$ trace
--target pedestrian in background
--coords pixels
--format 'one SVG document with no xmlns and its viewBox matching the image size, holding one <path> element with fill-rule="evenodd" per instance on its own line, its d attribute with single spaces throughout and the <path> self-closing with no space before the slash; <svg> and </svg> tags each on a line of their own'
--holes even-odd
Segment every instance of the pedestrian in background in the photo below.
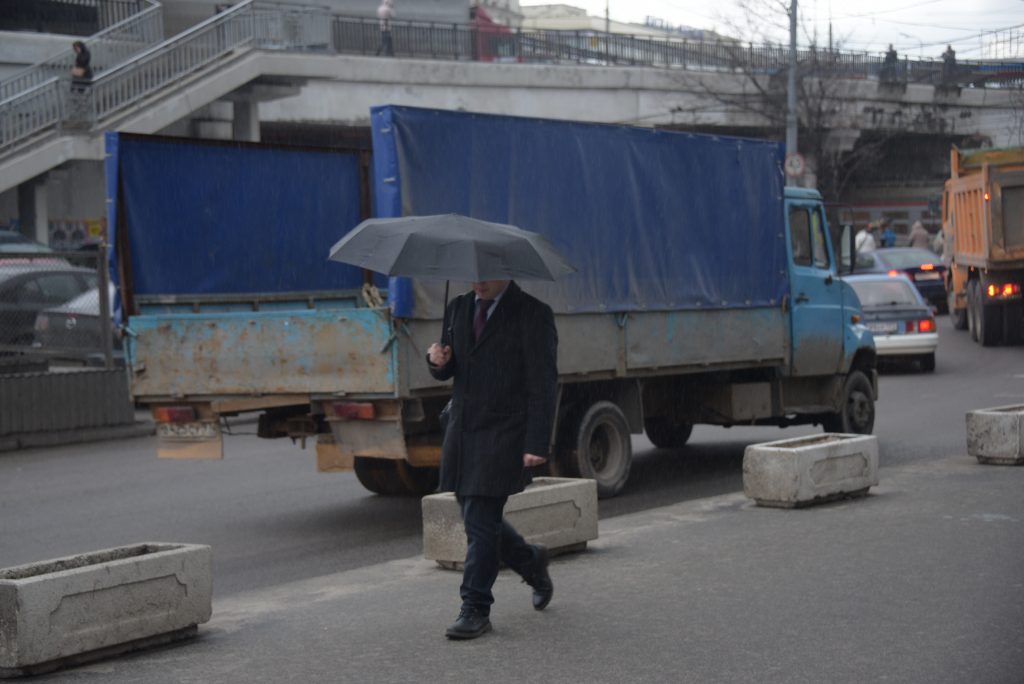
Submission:
<svg viewBox="0 0 1024 684">
<path fill-rule="evenodd" d="M 392 28 L 391 24 L 394 16 L 393 0 L 383 0 L 377 10 L 377 14 L 379 21 L 381 37 L 381 41 L 376 53 L 377 57 L 383 54 L 387 56 L 394 56 L 392 33 Z"/>
<path fill-rule="evenodd" d="M 956 54 L 952 47 L 948 44 L 945 52 L 941 56 L 943 61 L 942 72 L 942 81 L 943 85 L 955 85 L 956 81 Z"/>
<path fill-rule="evenodd" d="M 893 247 L 896 243 L 896 235 L 891 225 L 891 219 L 884 217 L 879 221 L 880 237 L 880 243 L 881 247 Z"/>
<path fill-rule="evenodd" d="M 90 63 L 91 59 L 91 54 L 83 41 L 74 41 L 72 46 L 76 56 L 71 72 L 73 86 L 79 89 L 90 84 L 93 74 Z"/>
<path fill-rule="evenodd" d="M 855 250 L 857 254 L 860 254 L 874 251 L 876 248 L 875 238 L 872 234 L 875 228 L 875 223 L 870 223 L 865 227 L 861 228 L 857 233 L 855 237 Z"/>
<path fill-rule="evenodd" d="M 494 599 L 492 589 L 502 562 L 532 587 L 533 608 L 543 611 L 553 596 L 553 586 L 548 571 L 547 549 L 529 544 L 502 516 L 507 497 L 522 491 L 531 480 L 530 468 L 546 462 L 556 407 L 557 385 L 557 333 L 551 308 L 526 293 L 510 280 L 492 280 L 473 283 L 473 290 L 452 300 L 443 329 L 450 332 L 444 344 L 433 343 L 428 350 L 429 373 L 438 380 L 454 379 L 452 400 L 442 448 L 440 491 L 454 491 L 462 513 L 467 539 L 467 551 L 460 593 L 462 603 L 458 619 L 445 632 L 449 639 L 474 639 L 491 630 L 489 615 Z"/>
<path fill-rule="evenodd" d="M 931 247 L 931 238 L 928 232 L 924 227 L 921 221 L 919 220 L 914 222 L 908 237 L 908 246 L 927 249 Z"/>
</svg>

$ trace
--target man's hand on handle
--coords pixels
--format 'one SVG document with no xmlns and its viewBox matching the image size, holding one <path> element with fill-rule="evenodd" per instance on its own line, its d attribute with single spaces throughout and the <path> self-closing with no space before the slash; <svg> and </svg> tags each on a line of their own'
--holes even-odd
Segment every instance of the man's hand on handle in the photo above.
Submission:
<svg viewBox="0 0 1024 684">
<path fill-rule="evenodd" d="M 428 349 L 428 354 L 429 362 L 435 367 L 439 368 L 447 365 L 451 358 L 451 347 L 447 345 L 443 346 L 437 343 L 433 343 Z"/>
</svg>

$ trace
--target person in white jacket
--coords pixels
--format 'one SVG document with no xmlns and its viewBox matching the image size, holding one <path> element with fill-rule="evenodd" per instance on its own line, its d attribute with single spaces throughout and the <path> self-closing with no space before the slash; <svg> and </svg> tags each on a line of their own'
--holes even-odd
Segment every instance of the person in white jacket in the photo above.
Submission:
<svg viewBox="0 0 1024 684">
<path fill-rule="evenodd" d="M 393 6 L 393 0 L 383 0 L 377 10 L 377 14 L 380 24 L 381 38 L 381 42 L 376 52 L 377 57 L 382 54 L 388 56 L 394 56 L 391 23 L 395 14 Z"/>
<path fill-rule="evenodd" d="M 858 254 L 874 251 L 877 247 L 872 232 L 875 225 L 869 224 L 868 226 L 860 229 L 855 236 L 855 249 Z"/>
</svg>

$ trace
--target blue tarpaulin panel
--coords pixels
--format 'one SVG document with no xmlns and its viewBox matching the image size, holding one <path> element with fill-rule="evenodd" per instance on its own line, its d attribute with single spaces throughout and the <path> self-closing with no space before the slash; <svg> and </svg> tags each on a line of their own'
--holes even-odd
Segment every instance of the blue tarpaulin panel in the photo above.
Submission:
<svg viewBox="0 0 1024 684">
<path fill-rule="evenodd" d="M 301 292 L 350 289 L 362 285 L 361 270 L 326 260 L 329 248 L 360 221 L 359 159 L 356 153 L 294 149 L 246 144 L 224 144 L 113 134 L 108 135 L 108 177 L 119 183 L 122 206 L 134 292 L 138 295 L 168 295 Z M 110 202 L 110 226 L 118 227 L 117 202 Z"/>
<path fill-rule="evenodd" d="M 778 306 L 787 290 L 783 202 L 782 145 L 772 142 L 614 126 L 387 106 L 372 110 L 376 186 L 398 194 L 378 209 L 388 215 L 423 215 L 453 212 L 495 222 L 503 222 L 544 234 L 579 270 L 555 284 L 530 284 L 529 288 L 561 311 L 625 311 Z"/>
</svg>

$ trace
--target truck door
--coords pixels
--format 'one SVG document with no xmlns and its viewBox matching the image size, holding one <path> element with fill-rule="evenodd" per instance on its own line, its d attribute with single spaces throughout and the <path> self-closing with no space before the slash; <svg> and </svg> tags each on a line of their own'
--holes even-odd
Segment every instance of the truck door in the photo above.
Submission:
<svg viewBox="0 0 1024 684">
<path fill-rule="evenodd" d="M 843 313 L 841 287 L 836 275 L 831 248 L 826 236 L 826 226 L 820 204 L 787 201 L 790 248 L 791 288 L 791 374 L 795 376 L 830 375 L 836 373 L 841 364 L 843 337 Z"/>
</svg>

